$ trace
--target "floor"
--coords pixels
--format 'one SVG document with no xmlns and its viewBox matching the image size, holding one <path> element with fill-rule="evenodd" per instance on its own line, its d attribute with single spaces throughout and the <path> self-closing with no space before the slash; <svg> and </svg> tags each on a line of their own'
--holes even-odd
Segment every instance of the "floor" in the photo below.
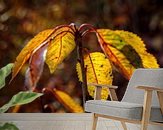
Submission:
<svg viewBox="0 0 163 130">
<path fill-rule="evenodd" d="M 91 124 L 92 114 L 90 113 L 84 113 L 80 114 L 68 113 L 62 114 L 64 113 L 58 114 L 60 113 L 47 113 L 49 114 L 41 113 L 6 113 L 4 114 L 0 114 L 0 123 L 9 122 L 11 122 L 17 125 L 17 127 L 21 130 L 91 130 Z M 97 125 L 97 130 L 123 130 L 121 125 L 119 122 L 107 119 L 101 118 L 99 118 L 98 127 Z M 139 126 L 137 125 L 128 125 L 128 130 L 140 130 Z"/>
<path fill-rule="evenodd" d="M 12 122 L 17 125 L 17 127 L 21 130 L 91 130 L 91 124 L 92 114 L 88 113 L 76 114 L 71 113 L 61 114 L 57 113 L 53 114 L 54 113 L 49 114 L 33 113 L 23 114 L 25 113 L 20 113 L 16 114 L 12 113 L 11 114 L 7 113 L 5 114 L 0 114 L 0 122 Z M 98 127 L 97 125 L 97 130 L 122 130 L 122 127 L 120 123 L 115 121 L 109 120 L 110 119 L 99 118 Z M 133 130 L 133 128 L 129 128 L 132 130 Z"/>
</svg>

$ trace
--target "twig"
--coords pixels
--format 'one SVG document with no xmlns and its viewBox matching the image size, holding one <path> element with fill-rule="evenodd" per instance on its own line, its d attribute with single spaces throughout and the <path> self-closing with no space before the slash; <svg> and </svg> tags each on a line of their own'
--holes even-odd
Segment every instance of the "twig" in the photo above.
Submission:
<svg viewBox="0 0 163 130">
<path fill-rule="evenodd" d="M 83 106 L 85 109 L 85 104 L 87 92 L 87 82 L 86 73 L 86 69 L 84 65 L 83 49 L 82 42 L 82 37 L 80 33 L 78 32 L 76 32 L 76 39 L 75 39 L 77 46 L 77 51 L 81 67 L 82 75 L 82 81 L 83 79 L 82 87 L 83 101 Z"/>
</svg>

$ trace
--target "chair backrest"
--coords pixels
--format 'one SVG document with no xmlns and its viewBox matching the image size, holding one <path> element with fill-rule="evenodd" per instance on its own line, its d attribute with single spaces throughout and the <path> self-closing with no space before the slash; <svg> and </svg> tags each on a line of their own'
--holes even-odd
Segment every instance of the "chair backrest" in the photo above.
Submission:
<svg viewBox="0 0 163 130">
<path fill-rule="evenodd" d="M 144 91 L 139 89 L 137 89 L 134 87 L 141 86 L 147 86 L 163 88 L 163 68 L 158 68 L 160 69 L 136 69 L 131 78 L 129 81 L 124 97 L 123 97 L 122 101 L 127 102 L 143 104 L 144 98 Z M 159 106 L 158 98 L 156 92 L 153 95 L 152 102 L 152 106 Z"/>
</svg>

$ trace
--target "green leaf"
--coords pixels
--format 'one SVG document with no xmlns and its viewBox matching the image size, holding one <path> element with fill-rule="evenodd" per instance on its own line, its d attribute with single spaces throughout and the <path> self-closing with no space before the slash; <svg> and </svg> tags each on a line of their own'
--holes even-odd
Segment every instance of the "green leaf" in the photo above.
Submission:
<svg viewBox="0 0 163 130">
<path fill-rule="evenodd" d="M 44 94 L 32 92 L 27 91 L 29 92 L 20 92 L 12 97 L 12 99 L 6 104 L 0 108 L 0 113 L 2 113 L 6 112 L 9 108 L 13 106 L 26 104 L 31 102 L 37 98 L 43 95 Z"/>
<path fill-rule="evenodd" d="M 0 130 L 19 130 L 14 124 L 10 123 L 6 123 L 2 126 L 0 126 Z"/>
<path fill-rule="evenodd" d="M 12 66 L 13 68 L 13 63 L 11 63 L 9 64 L 4 67 L 0 69 L 0 89 L 4 87 L 5 85 L 5 79 L 11 72 Z"/>
</svg>

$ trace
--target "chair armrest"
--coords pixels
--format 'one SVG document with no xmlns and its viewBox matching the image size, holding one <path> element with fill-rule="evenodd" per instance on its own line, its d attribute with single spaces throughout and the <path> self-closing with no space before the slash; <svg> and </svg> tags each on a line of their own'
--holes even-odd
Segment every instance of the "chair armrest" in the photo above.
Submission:
<svg viewBox="0 0 163 130">
<path fill-rule="evenodd" d="M 87 83 L 87 85 L 96 86 L 94 98 L 96 100 L 100 100 L 101 98 L 101 91 L 102 87 L 107 87 L 110 93 L 110 96 L 111 100 L 118 101 L 118 100 L 115 90 L 116 88 L 117 90 L 118 86 L 109 85 L 103 84 L 91 83 Z"/>
<path fill-rule="evenodd" d="M 112 89 L 117 89 L 119 87 L 117 86 L 109 85 L 103 84 L 91 83 L 87 83 L 87 85 L 99 87 L 106 87 Z"/>
<path fill-rule="evenodd" d="M 163 92 L 163 88 L 156 87 L 146 86 L 138 86 L 135 88 L 140 89 L 142 89 L 148 91 L 156 91 Z"/>
<path fill-rule="evenodd" d="M 136 88 L 145 90 L 144 104 L 143 109 L 144 107 L 143 112 L 143 117 L 147 115 L 146 114 L 148 115 L 150 112 L 148 111 L 151 111 L 151 103 L 152 95 L 152 91 L 157 91 L 157 94 L 159 101 L 162 114 L 163 114 L 163 101 L 162 103 L 163 97 L 163 88 L 156 87 L 146 86 L 137 86 Z"/>
<path fill-rule="evenodd" d="M 152 97 L 152 93 L 153 91 L 157 91 L 157 93 L 159 101 L 162 114 L 163 114 L 163 101 L 162 103 L 163 97 L 163 89 L 158 87 L 148 86 L 137 86 L 136 88 L 145 90 L 144 101 L 143 110 L 142 123 L 148 123 L 150 118 L 151 107 Z"/>
</svg>

